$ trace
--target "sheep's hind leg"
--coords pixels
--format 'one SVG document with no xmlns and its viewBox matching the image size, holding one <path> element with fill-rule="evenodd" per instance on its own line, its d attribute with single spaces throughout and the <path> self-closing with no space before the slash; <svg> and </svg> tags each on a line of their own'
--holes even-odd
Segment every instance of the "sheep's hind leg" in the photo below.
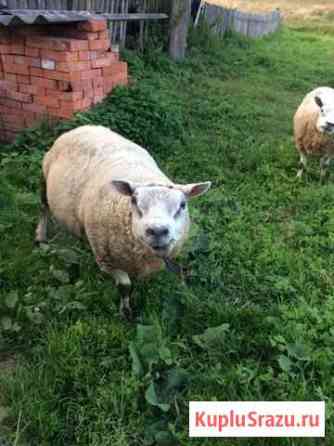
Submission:
<svg viewBox="0 0 334 446">
<path fill-rule="evenodd" d="M 113 276 L 120 293 L 121 297 L 119 310 L 120 314 L 124 319 L 129 320 L 133 320 L 133 314 L 130 299 L 131 295 L 132 287 L 131 281 L 128 274 L 126 272 L 119 270 L 113 270 L 112 273 Z"/>
<path fill-rule="evenodd" d="M 306 170 L 307 162 L 307 158 L 305 154 L 301 153 L 300 152 L 300 156 L 299 169 L 296 176 L 298 178 L 302 178 L 302 176 L 305 170 Z"/>
<path fill-rule="evenodd" d="M 46 182 L 43 176 L 41 179 L 41 204 L 39 222 L 36 229 L 35 238 L 35 243 L 38 244 L 47 242 L 47 229 L 49 210 L 47 199 L 47 195 Z"/>
<path fill-rule="evenodd" d="M 331 161 L 331 157 L 327 155 L 324 155 L 320 160 L 320 181 L 321 183 L 324 182 L 328 175 L 328 169 Z"/>
</svg>

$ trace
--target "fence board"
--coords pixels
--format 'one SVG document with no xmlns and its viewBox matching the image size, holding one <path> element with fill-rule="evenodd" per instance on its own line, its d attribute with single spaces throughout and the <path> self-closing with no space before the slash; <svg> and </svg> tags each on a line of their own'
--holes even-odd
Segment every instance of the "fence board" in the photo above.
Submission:
<svg viewBox="0 0 334 446">
<path fill-rule="evenodd" d="M 262 15 L 249 13 L 212 4 L 205 3 L 201 3 L 199 12 L 195 22 L 196 27 L 199 21 L 203 20 L 207 23 L 214 33 L 223 36 L 226 32 L 230 30 L 252 38 L 257 38 L 277 31 L 281 24 L 281 15 L 279 10 L 275 10 L 271 13 Z"/>
</svg>

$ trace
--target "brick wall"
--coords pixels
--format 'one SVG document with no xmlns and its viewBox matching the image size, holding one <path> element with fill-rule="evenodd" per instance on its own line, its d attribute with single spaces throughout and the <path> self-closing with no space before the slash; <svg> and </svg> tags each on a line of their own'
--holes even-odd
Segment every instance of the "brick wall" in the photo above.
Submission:
<svg viewBox="0 0 334 446">
<path fill-rule="evenodd" d="M 106 20 L 95 20 L 63 25 L 43 25 L 19 26 L 0 30 L 0 140 L 10 141 L 14 139 L 17 132 L 33 125 L 44 119 L 54 120 L 72 117 L 73 113 L 85 110 L 102 100 L 116 85 L 127 85 L 127 63 L 119 61 L 118 53 L 111 52 L 110 43 Z"/>
</svg>

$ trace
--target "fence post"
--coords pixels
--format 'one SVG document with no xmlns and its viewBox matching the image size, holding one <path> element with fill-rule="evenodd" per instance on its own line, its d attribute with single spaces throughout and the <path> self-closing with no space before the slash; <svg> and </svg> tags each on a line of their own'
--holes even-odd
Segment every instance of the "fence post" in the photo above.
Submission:
<svg viewBox="0 0 334 446">
<path fill-rule="evenodd" d="M 173 0 L 170 22 L 169 50 L 169 56 L 175 61 L 182 61 L 185 57 L 186 50 L 187 46 L 187 38 L 189 25 L 190 21 L 191 11 L 191 0 Z"/>
</svg>

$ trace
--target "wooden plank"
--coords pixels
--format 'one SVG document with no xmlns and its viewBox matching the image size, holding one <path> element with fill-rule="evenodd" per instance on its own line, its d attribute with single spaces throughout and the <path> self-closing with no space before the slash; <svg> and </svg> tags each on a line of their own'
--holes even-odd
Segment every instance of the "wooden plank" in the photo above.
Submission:
<svg viewBox="0 0 334 446">
<path fill-rule="evenodd" d="M 107 18 L 109 20 L 119 22 L 124 21 L 155 20 L 164 20 L 168 19 L 168 15 L 163 13 L 115 13 L 102 13 L 104 14 L 99 14 L 99 16 Z"/>
</svg>

